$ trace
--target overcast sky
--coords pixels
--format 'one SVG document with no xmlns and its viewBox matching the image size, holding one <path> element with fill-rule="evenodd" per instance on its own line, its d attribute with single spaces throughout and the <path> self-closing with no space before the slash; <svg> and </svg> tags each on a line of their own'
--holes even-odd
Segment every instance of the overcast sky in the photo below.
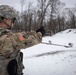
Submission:
<svg viewBox="0 0 76 75">
<path fill-rule="evenodd" d="M 20 4 L 20 0 L 0 0 L 0 5 L 4 4 L 12 6 L 16 9 L 20 11 L 21 10 L 20 6 L 21 8 Z M 76 3 L 76 0 L 61 0 L 61 2 L 65 2 L 67 7 L 74 7 Z M 27 5 L 29 1 L 33 2 L 31 1 L 33 1 L 35 5 L 36 1 L 37 0 L 29 0 L 25 0 L 26 5 Z"/>
</svg>

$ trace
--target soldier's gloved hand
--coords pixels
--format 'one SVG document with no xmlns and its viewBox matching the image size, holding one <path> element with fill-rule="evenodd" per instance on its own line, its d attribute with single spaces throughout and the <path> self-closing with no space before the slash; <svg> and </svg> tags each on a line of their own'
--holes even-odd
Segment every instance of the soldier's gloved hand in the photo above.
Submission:
<svg viewBox="0 0 76 75">
<path fill-rule="evenodd" d="M 35 31 L 37 32 L 41 32 L 42 34 L 42 36 L 44 36 L 46 31 L 45 32 L 45 28 L 43 26 L 41 27 Z"/>
</svg>

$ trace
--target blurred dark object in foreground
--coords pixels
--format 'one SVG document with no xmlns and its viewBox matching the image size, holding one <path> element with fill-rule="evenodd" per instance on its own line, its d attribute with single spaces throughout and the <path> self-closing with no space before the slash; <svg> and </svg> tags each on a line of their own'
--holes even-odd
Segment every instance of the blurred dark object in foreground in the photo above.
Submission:
<svg viewBox="0 0 76 75">
<path fill-rule="evenodd" d="M 45 28 L 43 26 L 41 27 L 35 31 L 37 32 L 41 32 L 43 37 L 45 34 Z"/>
</svg>

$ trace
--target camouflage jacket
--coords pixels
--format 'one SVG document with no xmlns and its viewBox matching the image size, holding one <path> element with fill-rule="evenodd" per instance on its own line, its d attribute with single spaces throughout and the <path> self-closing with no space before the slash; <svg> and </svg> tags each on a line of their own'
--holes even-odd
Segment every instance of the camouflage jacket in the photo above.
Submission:
<svg viewBox="0 0 76 75">
<path fill-rule="evenodd" d="M 41 42 L 42 37 L 41 33 L 37 33 L 33 31 L 34 32 L 26 32 L 28 33 L 22 32 L 14 33 L 10 32 L 12 31 L 6 30 L 4 32 L 3 31 L 1 36 L 0 34 L 0 55 L 1 53 L 4 57 L 8 58 L 7 57 L 11 55 L 9 54 L 11 54 L 16 50 L 20 50 L 20 49 L 29 47 L 37 44 Z M 1 31 L 3 29 L 0 29 L 0 33 Z"/>
<path fill-rule="evenodd" d="M 0 75 L 9 75 L 8 70 L 7 72 L 7 67 L 10 62 L 15 59 L 16 59 L 18 67 L 17 70 L 17 75 L 22 75 L 21 72 L 22 74 L 23 66 L 22 68 L 23 65 L 21 61 L 20 54 L 20 52 L 21 54 L 20 49 L 29 47 L 37 44 L 41 42 L 42 38 L 42 34 L 40 33 L 33 32 L 29 32 L 25 33 L 26 32 L 13 33 L 10 31 L 6 29 L 2 29 L 1 27 L 0 32 Z"/>
</svg>

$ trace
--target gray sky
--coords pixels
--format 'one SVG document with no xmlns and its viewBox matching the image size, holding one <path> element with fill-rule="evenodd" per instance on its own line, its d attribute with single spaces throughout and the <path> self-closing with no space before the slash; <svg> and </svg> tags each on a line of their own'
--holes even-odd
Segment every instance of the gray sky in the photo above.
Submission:
<svg viewBox="0 0 76 75">
<path fill-rule="evenodd" d="M 0 5 L 4 4 L 3 5 L 5 4 L 8 5 L 12 6 L 16 9 L 20 11 L 21 10 L 20 1 L 21 0 L 0 0 Z M 61 2 L 65 2 L 67 7 L 74 7 L 76 3 L 76 0 L 61 0 Z M 27 5 L 29 1 L 33 2 L 31 1 L 33 1 L 35 5 L 36 0 L 30 0 L 25 0 L 26 5 Z"/>
<path fill-rule="evenodd" d="M 60 0 L 61 2 L 65 2 L 67 7 L 74 7 L 76 3 L 76 0 Z"/>
</svg>

